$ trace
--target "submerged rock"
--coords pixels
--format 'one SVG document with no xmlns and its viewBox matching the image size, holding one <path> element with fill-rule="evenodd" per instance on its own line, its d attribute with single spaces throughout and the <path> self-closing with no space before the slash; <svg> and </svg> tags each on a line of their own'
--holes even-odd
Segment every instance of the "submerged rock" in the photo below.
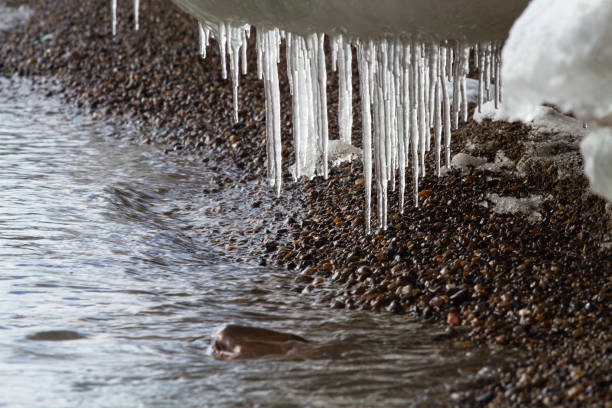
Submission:
<svg viewBox="0 0 612 408">
<path fill-rule="evenodd" d="M 307 359 L 318 358 L 320 354 L 312 344 L 302 337 L 289 333 L 285 333 L 263 328 L 235 325 L 227 325 L 213 330 L 213 336 L 211 344 L 211 356 L 217 360 L 250 359 L 268 358 L 277 359 Z"/>
<path fill-rule="evenodd" d="M 48 331 L 42 331 L 31 334 L 27 336 L 27 340 L 42 341 L 63 341 L 83 339 L 87 337 L 80 333 L 74 331 L 68 330 L 50 330 Z"/>
</svg>

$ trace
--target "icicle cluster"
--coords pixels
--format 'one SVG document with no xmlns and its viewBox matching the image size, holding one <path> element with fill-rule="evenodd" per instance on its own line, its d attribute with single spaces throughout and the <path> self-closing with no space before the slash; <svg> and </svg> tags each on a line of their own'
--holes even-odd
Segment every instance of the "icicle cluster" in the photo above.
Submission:
<svg viewBox="0 0 612 408">
<path fill-rule="evenodd" d="M 229 55 L 229 60 L 230 72 L 233 88 L 234 121 L 238 122 L 238 99 L 237 95 L 239 82 L 239 75 L 241 70 L 243 75 L 247 73 L 247 62 L 246 58 L 247 46 L 247 40 L 250 36 L 250 25 L 234 26 L 228 23 L 223 23 L 213 24 L 206 22 L 199 22 L 200 48 L 200 53 L 202 58 L 206 58 L 206 51 L 211 37 L 216 39 L 220 50 L 222 77 L 227 80 L 227 55 Z"/>
<path fill-rule="evenodd" d="M 450 164 L 451 131 L 468 118 L 468 100 L 466 78 L 472 68 L 479 70 L 478 111 L 484 102 L 494 100 L 496 109 L 502 98 L 501 69 L 501 43 L 485 42 L 477 44 L 464 44 L 457 42 L 427 42 L 395 38 L 385 38 L 365 41 L 337 35 L 329 39 L 332 69 L 338 73 L 339 100 L 338 105 L 339 142 L 346 146 L 352 143 L 353 101 L 353 49 L 356 50 L 362 109 L 362 154 L 365 190 L 365 231 L 370 232 L 370 211 L 374 174 L 377 197 L 378 226 L 386 229 L 388 191 L 398 189 L 400 212 L 404 212 L 404 198 L 406 187 L 406 168 L 411 168 L 414 204 L 418 206 L 419 178 L 426 175 L 426 153 L 434 149 L 436 175 L 441 176 L 442 155 L 447 168 Z M 266 108 L 266 138 L 268 181 L 280 196 L 282 180 L 279 69 L 281 42 L 285 41 L 286 68 L 292 97 L 293 141 L 295 153 L 294 179 L 304 176 L 312 178 L 316 174 L 328 178 L 329 144 L 326 84 L 327 78 L 324 34 L 297 35 L 276 29 L 259 29 L 256 40 L 258 77 L 264 81 Z M 226 22 L 199 21 L 200 53 L 205 58 L 210 38 L 216 38 L 220 52 L 222 77 L 227 80 L 227 55 L 233 88 L 234 121 L 238 121 L 238 96 L 239 74 L 247 72 L 247 43 L 251 30 L 250 25 L 236 25 Z M 111 0 L 112 32 L 116 35 L 117 17 L 117 0 Z M 138 31 L 139 0 L 133 0 L 135 25 Z"/>
<path fill-rule="evenodd" d="M 317 164 L 321 164 L 320 172 L 326 179 L 328 175 L 328 136 L 327 95 L 326 91 L 327 75 L 324 48 L 324 34 L 314 34 L 304 37 L 298 35 L 286 34 L 287 73 L 292 97 L 292 108 L 294 144 L 296 159 L 294 170 L 294 177 L 298 178 L 302 176 L 313 177 L 317 168 Z"/>
<path fill-rule="evenodd" d="M 411 167 L 414 205 L 418 206 L 419 178 L 426 175 L 426 153 L 433 149 L 435 156 L 435 174 L 441 175 L 442 157 L 446 166 L 450 166 L 451 131 L 468 118 L 466 77 L 470 71 L 470 59 L 479 73 L 478 109 L 487 101 L 494 99 L 497 107 L 501 99 L 501 43 L 466 44 L 445 42 L 422 42 L 398 39 L 361 40 L 345 38 L 341 35 L 330 38 L 332 69 L 338 72 L 339 84 L 338 124 L 340 141 L 351 145 L 353 116 L 352 95 L 352 68 L 353 48 L 356 48 L 362 110 L 362 140 L 365 193 L 365 231 L 370 232 L 370 213 L 373 179 L 377 191 L 378 226 L 386 229 L 388 191 L 398 188 L 400 210 L 403 214 L 406 185 L 406 168 Z M 280 110 L 280 94 L 278 76 L 281 42 L 285 41 L 286 68 L 292 97 L 293 143 L 295 152 L 294 177 L 321 175 L 327 178 L 329 146 L 326 85 L 327 81 L 324 34 L 298 35 L 274 29 L 259 30 L 256 40 L 258 77 L 264 80 L 266 102 L 268 183 L 280 194 L 282 180 Z M 229 53 L 234 102 L 234 119 L 237 120 L 237 96 L 239 61 L 241 55 L 242 71 L 246 73 L 246 40 L 250 32 L 249 25 L 236 27 L 226 23 L 199 22 L 201 56 L 206 57 L 206 48 L 211 37 L 216 38 L 221 52 L 222 77 L 227 78 L 226 60 Z"/>
<path fill-rule="evenodd" d="M 459 119 L 466 121 L 468 116 L 466 77 L 469 72 L 470 55 L 474 52 L 476 66 L 480 67 L 479 109 L 484 102 L 494 97 L 497 105 L 501 98 L 500 65 L 500 44 L 488 43 L 475 46 L 432 42 L 428 43 L 384 39 L 377 41 L 356 41 L 362 106 L 363 158 L 366 192 L 366 229 L 369 229 L 369 210 L 371 198 L 372 162 L 373 157 L 378 203 L 378 227 L 386 228 L 387 221 L 387 202 L 389 183 L 394 192 L 398 183 L 400 212 L 404 211 L 405 170 L 411 162 L 414 203 L 418 207 L 419 177 L 425 176 L 426 170 L 425 154 L 433 148 L 436 160 L 435 174 L 440 175 L 443 149 L 446 167 L 450 166 L 451 129 L 458 127 Z M 452 94 L 448 91 L 452 87 Z"/>
<path fill-rule="evenodd" d="M 400 38 L 385 38 L 368 41 L 337 35 L 329 39 L 332 69 L 338 73 L 339 100 L 338 105 L 339 142 L 334 146 L 350 146 L 352 142 L 353 102 L 353 50 L 356 50 L 362 113 L 362 154 L 365 190 L 365 231 L 370 232 L 370 214 L 373 179 L 376 185 L 378 226 L 386 229 L 388 191 L 398 189 L 400 212 L 404 212 L 404 198 L 406 187 L 406 168 L 411 168 L 414 204 L 418 206 L 419 178 L 426 175 L 426 153 L 434 149 L 436 175 L 441 176 L 442 155 L 447 168 L 450 164 L 451 131 L 468 118 L 468 100 L 466 78 L 472 68 L 479 71 L 478 100 L 479 113 L 484 102 L 494 100 L 497 109 L 502 97 L 501 70 L 501 43 L 485 42 L 477 44 L 464 44 L 457 42 L 426 42 Z M 286 68 L 292 97 L 293 141 L 295 153 L 294 179 L 304 176 L 311 178 L 317 174 L 328 177 L 329 143 L 326 87 L 327 77 L 324 34 L 297 35 L 274 28 L 259 29 L 256 40 L 258 77 L 264 81 L 266 108 L 266 137 L 268 181 L 280 196 L 282 179 L 282 158 L 280 96 L 278 67 L 281 53 L 281 41 L 285 41 Z M 205 58 L 210 38 L 215 38 L 220 49 L 222 77 L 228 79 L 227 63 L 228 55 L 233 92 L 234 121 L 238 121 L 238 96 L 239 74 L 247 72 L 247 43 L 251 30 L 250 25 L 237 25 L 227 22 L 199 21 L 200 53 Z M 111 0 L 112 32 L 116 35 L 117 17 L 117 0 Z M 139 0 L 133 0 L 135 27 L 138 31 Z"/>
<path fill-rule="evenodd" d="M 111 5 L 112 27 L 112 35 L 115 36 L 117 27 L 117 0 L 111 0 Z M 139 30 L 139 0 L 133 0 L 134 20 L 135 30 Z"/>
</svg>

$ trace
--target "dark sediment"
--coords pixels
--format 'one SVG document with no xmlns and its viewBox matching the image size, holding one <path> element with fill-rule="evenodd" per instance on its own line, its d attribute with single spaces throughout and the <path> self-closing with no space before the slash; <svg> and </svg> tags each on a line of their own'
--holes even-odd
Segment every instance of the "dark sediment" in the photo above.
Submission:
<svg viewBox="0 0 612 408">
<path fill-rule="evenodd" d="M 314 289 L 323 282 L 333 282 L 335 294 L 329 306 L 405 313 L 449 324 L 448 334 L 495 347 L 517 348 L 525 358 L 452 394 L 457 405 L 493 405 L 612 406 L 612 345 L 610 302 L 612 295 L 612 249 L 610 243 L 610 216 L 604 201 L 590 194 L 585 177 L 573 175 L 559 178 L 556 167 L 534 167 L 524 175 L 475 169 L 466 171 L 452 170 L 443 177 L 429 175 L 421 181 L 420 206 L 415 209 L 408 193 L 403 216 L 398 213 L 397 193 L 391 193 L 388 230 L 363 234 L 363 182 L 359 162 L 332 169 L 329 180 L 316 179 L 292 184 L 285 164 L 285 189 L 291 189 L 306 209 L 289 217 L 287 223 L 255 250 L 263 261 L 277 263 L 299 273 L 295 290 Z M 265 127 L 263 86 L 255 77 L 254 48 L 250 49 L 249 75 L 239 81 L 240 122 L 232 124 L 231 83 L 221 79 L 216 48 L 212 43 L 207 60 L 199 58 L 196 22 L 164 1 L 142 1 L 140 31 L 132 31 L 131 7 L 119 4 L 119 36 L 111 38 L 108 1 L 84 4 L 74 0 L 52 2 L 29 1 L 36 13 L 27 25 L 0 35 L 0 74 L 55 78 L 52 86 L 41 80 L 39 85 L 102 119 L 124 120 L 145 130 L 143 141 L 157 143 L 165 150 L 199 155 L 210 167 L 224 161 L 241 170 L 245 181 L 265 178 Z M 531 131 L 524 125 L 485 121 L 481 126 L 471 121 L 452 134 L 455 153 L 471 142 L 477 155 L 491 159 L 501 150 L 515 163 L 525 154 L 525 143 Z M 486 196 L 490 193 L 521 198 L 536 194 L 547 198 L 538 209 L 541 217 L 535 221 L 522 214 L 496 214 Z M 330 133 L 334 136 L 336 89 L 334 75 L 329 75 Z M 282 107 L 285 140 L 291 140 L 289 94 L 283 91 Z M 291 147 L 284 148 L 284 163 L 292 163 Z M 357 119 L 353 133 L 358 136 L 360 124 Z M 280 86 L 288 89 L 284 76 Z M 356 103 L 355 119 L 361 114 Z"/>
</svg>

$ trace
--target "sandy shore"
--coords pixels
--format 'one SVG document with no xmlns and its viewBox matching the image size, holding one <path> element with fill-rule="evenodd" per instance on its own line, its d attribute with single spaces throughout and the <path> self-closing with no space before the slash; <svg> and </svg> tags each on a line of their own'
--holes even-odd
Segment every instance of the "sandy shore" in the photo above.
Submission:
<svg viewBox="0 0 612 408">
<path fill-rule="evenodd" d="M 507 159 L 501 168 L 483 166 L 449 171 L 444 177 L 426 176 L 421 183 L 420 208 L 414 208 L 409 196 L 403 216 L 398 211 L 397 193 L 391 193 L 388 230 L 363 234 L 363 181 L 359 162 L 332 169 L 330 179 L 293 182 L 285 165 L 285 187 L 302 200 L 306 211 L 289 215 L 287 227 L 278 230 L 252 252 L 260 261 L 284 265 L 296 278 L 296 291 L 312 292 L 322 285 L 334 290 L 326 300 L 334 308 L 360 308 L 412 315 L 448 324 L 447 337 L 484 345 L 518 349 L 526 359 L 480 377 L 470 388 L 452 391 L 457 405 L 489 405 L 612 406 L 612 345 L 611 323 L 612 275 L 611 220 L 604 201 L 589 193 L 587 180 L 582 176 L 576 138 L 556 139 L 523 125 L 484 121 L 481 125 L 469 121 L 453 133 L 454 153 L 463 151 L 494 164 L 501 151 Z M 249 75 L 240 79 L 240 122 L 232 124 L 231 83 L 221 79 L 216 48 L 211 45 L 206 62 L 199 57 L 196 21 L 161 0 L 142 2 L 140 31 L 133 32 L 130 7 L 119 7 L 119 34 L 113 39 L 107 1 L 84 5 L 76 0 L 57 0 L 51 6 L 45 1 L 10 2 L 29 4 L 37 11 L 28 24 L 0 34 L 0 75 L 53 76 L 55 85 L 47 90 L 103 120 L 126 121 L 143 129 L 143 143 L 158 143 L 165 151 L 199 155 L 209 165 L 223 161 L 241 169 L 243 182 L 265 178 L 265 127 L 263 85 L 255 77 L 255 58 L 249 58 Z M 501 196 L 531 202 L 524 213 L 505 214 L 494 211 Z M 282 75 L 284 139 L 291 140 L 290 103 L 286 78 Z M 336 77 L 329 75 L 330 137 L 336 136 Z M 291 147 L 284 149 L 284 163 L 293 163 Z M 356 120 L 354 135 L 359 140 L 360 122 Z M 355 119 L 361 115 L 356 99 Z"/>
</svg>

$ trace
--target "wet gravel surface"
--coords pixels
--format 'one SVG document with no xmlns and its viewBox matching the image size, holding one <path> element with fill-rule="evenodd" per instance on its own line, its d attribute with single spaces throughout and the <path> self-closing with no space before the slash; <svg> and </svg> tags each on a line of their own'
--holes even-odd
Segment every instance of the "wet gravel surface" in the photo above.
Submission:
<svg viewBox="0 0 612 408">
<path fill-rule="evenodd" d="M 429 175 L 421 181 L 420 207 L 414 208 L 408 194 L 404 215 L 399 215 L 397 193 L 391 193 L 388 229 L 363 234 L 363 181 L 359 162 L 333 169 L 328 180 L 292 181 L 285 167 L 285 201 L 296 204 L 278 212 L 264 240 L 250 251 L 259 262 L 283 265 L 296 275 L 295 291 L 309 293 L 324 285 L 332 294 L 321 298 L 331 307 L 379 310 L 384 313 L 405 313 L 447 324 L 446 336 L 492 347 L 517 348 L 527 357 L 501 370 L 480 373 L 477 380 L 451 394 L 458 406 L 612 406 L 612 343 L 610 302 L 612 298 L 612 210 L 607 209 L 604 201 L 590 194 L 585 177 L 572 175 L 559 179 L 556 169 L 535 167 L 521 175 L 511 169 L 497 172 L 481 169 L 450 170 L 443 178 Z M 265 179 L 265 128 L 263 84 L 255 78 L 255 58 L 249 58 L 249 75 L 242 77 L 239 91 L 240 123 L 232 124 L 231 83 L 222 79 L 214 42 L 205 61 L 198 56 L 197 22 L 165 2 L 154 0 L 141 3 L 140 32 L 132 31 L 131 8 L 119 2 L 118 36 L 112 39 L 108 2 L 54 1 L 52 6 L 42 1 L 9 2 L 30 4 L 37 12 L 28 24 L 0 35 L 0 75 L 28 75 L 51 94 L 60 94 L 65 100 L 102 120 L 126 122 L 143 129 L 143 143 L 157 143 L 166 153 L 197 155 L 210 167 L 236 167 L 242 175 L 240 180 L 221 177 L 207 188 L 223 189 L 228 184 Z M 523 157 L 530 129 L 523 125 L 484 121 L 482 125 L 469 121 L 453 134 L 455 153 L 470 145 L 470 153 L 491 160 L 502 150 L 513 165 Z M 497 214 L 488 194 L 521 198 L 537 195 L 544 197 L 535 220 L 527 214 Z M 337 135 L 335 75 L 329 75 L 330 135 Z M 289 92 L 283 92 L 282 107 L 285 140 L 291 140 Z M 284 149 L 285 163 L 292 163 L 290 146 Z M 353 134 L 358 135 L 361 127 L 357 120 Z M 281 86 L 287 89 L 286 77 L 281 77 Z M 251 196 L 254 208 L 260 202 Z M 356 104 L 355 119 L 361 114 Z M 371 219 L 376 222 L 375 207 Z"/>
</svg>

